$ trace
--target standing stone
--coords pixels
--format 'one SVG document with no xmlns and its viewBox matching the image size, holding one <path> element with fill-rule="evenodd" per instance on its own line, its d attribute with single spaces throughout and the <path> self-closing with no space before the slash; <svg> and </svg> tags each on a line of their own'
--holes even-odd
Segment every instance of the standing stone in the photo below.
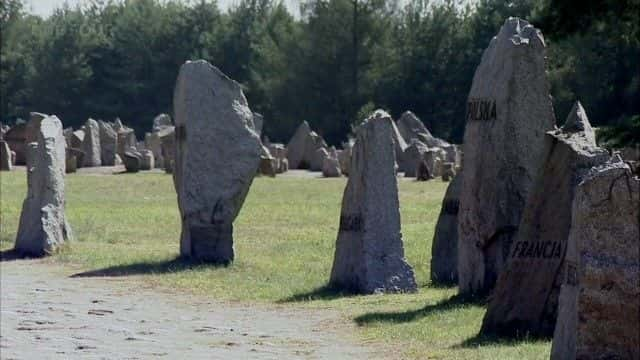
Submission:
<svg viewBox="0 0 640 360">
<path fill-rule="evenodd" d="M 323 160 L 322 173 L 324 177 L 340 177 L 342 174 L 340 169 L 340 165 L 339 161 L 337 157 L 329 156 Z"/>
<path fill-rule="evenodd" d="M 147 170 L 152 170 L 154 167 L 154 156 L 152 151 L 144 149 L 139 151 L 140 155 L 140 170 L 149 171 Z"/>
<path fill-rule="evenodd" d="M 357 139 L 353 149 L 351 169 L 342 202 L 340 225 L 330 283 L 335 286 L 366 294 L 385 292 L 405 292 L 417 290 L 413 269 L 405 260 L 400 224 L 400 216 L 395 161 L 392 119 L 385 111 L 377 110 L 356 129 Z"/>
<path fill-rule="evenodd" d="M 26 255 L 41 256 L 52 253 L 71 237 L 71 231 L 65 217 L 65 188 L 64 184 L 65 164 L 65 141 L 60 120 L 54 116 L 48 116 L 40 122 L 40 128 L 38 132 L 37 141 L 29 144 L 27 179 L 28 191 L 23 204 L 15 247 L 16 252 Z"/>
<path fill-rule="evenodd" d="M 492 289 L 499 273 L 505 265 L 514 236 L 517 232 L 524 206 L 544 158 L 544 133 L 554 128 L 555 121 L 545 69 L 545 44 L 541 33 L 525 21 L 515 18 L 509 18 L 485 51 L 475 74 L 467 105 L 467 120 L 464 138 L 464 174 L 460 198 L 458 263 L 459 289 L 461 294 L 481 293 Z"/>
<path fill-rule="evenodd" d="M 431 282 L 439 284 L 456 284 L 458 279 L 457 268 L 458 257 L 457 253 L 458 235 L 458 223 L 459 197 L 462 180 L 461 174 L 453 178 L 448 187 L 443 201 L 439 217 L 436 226 L 434 236 L 432 243 L 431 264 Z"/>
<path fill-rule="evenodd" d="M 11 151 L 14 151 L 16 154 L 15 165 L 24 165 L 26 162 L 26 144 L 25 140 L 27 128 L 27 123 L 19 123 L 12 127 L 5 133 L 3 138 L 7 143 Z"/>
<path fill-rule="evenodd" d="M 438 177 L 442 175 L 442 167 L 444 160 L 446 157 L 446 153 L 443 149 L 439 148 L 429 148 L 422 154 L 423 158 L 429 169 L 429 170 L 433 177 Z"/>
<path fill-rule="evenodd" d="M 407 143 L 411 144 L 412 141 L 417 140 L 429 147 L 443 147 L 450 146 L 450 144 L 441 139 L 434 137 L 418 117 L 410 111 L 406 111 L 398 121 L 397 126 L 400 134 Z"/>
<path fill-rule="evenodd" d="M 83 162 L 83 167 L 96 167 L 102 165 L 101 155 L 100 136 L 100 130 L 98 122 L 92 119 L 88 119 L 84 127 L 85 129 L 85 135 L 84 140 L 82 144 L 82 149 L 85 154 Z"/>
<path fill-rule="evenodd" d="M 551 360 L 570 359 L 640 359 L 640 178 L 631 174 L 629 167 L 615 156 L 611 162 L 593 169 L 578 186 L 573 202 L 571 227 L 560 295 L 557 324 L 554 335 L 551 353 Z"/>
<path fill-rule="evenodd" d="M 321 147 L 317 149 L 316 149 L 312 157 L 311 158 L 311 163 L 310 170 L 315 171 L 322 171 L 324 161 L 329 155 L 329 154 L 326 148 L 322 147 Z"/>
<path fill-rule="evenodd" d="M 143 159 L 142 158 L 142 154 L 134 149 L 131 149 L 124 152 L 122 160 L 124 164 L 126 172 L 135 173 L 140 171 L 142 166 Z"/>
<path fill-rule="evenodd" d="M 123 126 L 117 131 L 117 151 L 118 155 L 122 158 L 125 152 L 133 149 L 137 149 L 137 141 L 134 129 L 127 128 Z"/>
<path fill-rule="evenodd" d="M 261 114 L 253 112 L 253 118 L 254 128 L 258 135 L 261 136 L 263 128 L 264 121 L 264 117 Z"/>
<path fill-rule="evenodd" d="M 0 140 L 0 171 L 10 171 L 12 170 L 12 166 L 11 151 L 9 147 L 7 142 L 3 140 Z"/>
<path fill-rule="evenodd" d="M 348 176 L 351 163 L 351 159 L 353 144 L 352 140 L 343 143 L 343 150 L 338 155 L 338 159 L 340 164 L 341 172 L 346 176 Z"/>
<path fill-rule="evenodd" d="M 166 173 L 172 173 L 173 171 L 175 160 L 175 127 L 170 127 L 157 133 L 160 139 L 161 145 L 161 152 L 163 161 L 163 165 Z"/>
<path fill-rule="evenodd" d="M 285 166 L 284 162 L 286 162 L 286 149 L 284 145 L 275 143 L 271 143 L 268 145 L 264 144 L 268 149 L 270 154 L 275 158 L 276 162 L 276 173 L 285 173 L 288 169 L 288 162 Z"/>
<path fill-rule="evenodd" d="M 156 132 L 160 131 L 165 128 L 173 126 L 171 117 L 167 114 L 160 114 L 155 117 L 153 121 L 152 132 Z"/>
<path fill-rule="evenodd" d="M 287 157 L 290 169 L 296 169 L 307 168 L 310 166 L 309 159 L 305 159 L 305 151 L 306 145 L 309 140 L 311 129 L 307 121 L 303 121 L 296 130 L 294 134 L 287 145 Z"/>
<path fill-rule="evenodd" d="M 66 159 L 65 166 L 65 173 L 75 173 L 77 170 L 78 159 L 75 154 L 71 151 L 69 150 L 72 148 L 67 147 L 65 150 L 65 155 Z"/>
<path fill-rule="evenodd" d="M 260 139 L 251 127 L 253 115 L 239 84 L 229 78 L 215 67 L 203 60 L 188 62 L 181 67 L 174 94 L 174 103 L 176 134 L 176 153 L 174 179 L 182 221 L 181 254 L 192 258 L 226 264 L 234 260 L 233 239 L 233 222 L 240 210 L 259 166 L 261 149 Z"/>
<path fill-rule="evenodd" d="M 25 143 L 28 144 L 33 142 L 37 142 L 39 134 L 41 121 L 49 116 L 42 113 L 35 112 L 31 112 L 29 120 L 26 125 L 25 138 Z"/>
<path fill-rule="evenodd" d="M 70 147 L 81 149 L 82 147 L 82 143 L 84 142 L 85 132 L 84 130 L 80 129 L 75 131 L 71 134 L 70 145 Z"/>
<path fill-rule="evenodd" d="M 424 154 L 429 150 L 427 146 L 423 143 L 417 139 L 413 139 L 410 144 L 406 149 L 401 157 L 400 170 L 404 172 L 405 177 L 416 177 L 416 171 L 420 163 L 424 158 Z"/>
<path fill-rule="evenodd" d="M 102 166 L 115 166 L 115 158 L 117 151 L 117 132 L 113 129 L 112 125 L 103 121 L 99 121 L 100 144 L 101 152 L 101 160 Z"/>
<path fill-rule="evenodd" d="M 271 177 L 275 177 L 277 172 L 277 159 L 272 156 L 269 150 L 266 146 L 262 145 L 261 148 L 260 161 L 258 171 L 259 174 Z"/>
<path fill-rule="evenodd" d="M 423 160 L 419 162 L 417 167 L 416 174 L 416 180 L 419 181 L 427 181 L 433 178 L 429 169 L 427 162 L 423 158 Z"/>
<path fill-rule="evenodd" d="M 524 210 L 518 233 L 512 246 L 507 265 L 499 277 L 485 316 L 481 332 L 487 334 L 512 335 L 529 333 L 538 336 L 551 336 L 555 326 L 559 291 L 562 280 L 560 275 L 572 219 L 571 209 L 576 187 L 589 169 L 607 161 L 609 157 L 608 152 L 596 145 L 595 134 L 581 105 L 577 101 L 562 129 L 547 132 L 544 155 L 546 162 L 542 170 L 538 175 Z"/>
<path fill-rule="evenodd" d="M 454 163 L 447 162 L 442 164 L 442 181 L 448 182 L 449 181 L 456 176 L 456 172 Z"/>
<path fill-rule="evenodd" d="M 395 148 L 396 162 L 399 166 L 402 160 L 402 156 L 404 152 L 408 146 L 407 142 L 401 134 L 395 122 L 392 124 L 393 128 L 393 135 Z"/>
</svg>

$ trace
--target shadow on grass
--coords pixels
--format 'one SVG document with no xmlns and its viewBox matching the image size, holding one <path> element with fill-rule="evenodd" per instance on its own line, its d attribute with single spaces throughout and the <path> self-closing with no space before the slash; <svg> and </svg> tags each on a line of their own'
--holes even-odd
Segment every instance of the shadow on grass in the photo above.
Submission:
<svg viewBox="0 0 640 360">
<path fill-rule="evenodd" d="M 459 344 L 452 346 L 452 348 L 475 348 L 483 346 L 517 346 L 524 343 L 543 342 L 547 342 L 553 339 L 550 337 L 535 337 L 527 335 L 525 336 L 508 337 L 493 335 L 478 334 L 478 335 L 467 339 Z"/>
<path fill-rule="evenodd" d="M 325 285 L 310 291 L 294 295 L 277 301 L 277 303 L 282 303 L 301 302 L 317 300 L 332 300 L 344 297 L 354 296 L 358 295 L 356 293 L 342 289 L 337 288 L 329 285 Z"/>
<path fill-rule="evenodd" d="M 24 259 L 32 259 L 33 257 L 17 252 L 15 249 L 10 249 L 8 250 L 0 251 L 0 262 L 11 261 L 19 260 Z"/>
<path fill-rule="evenodd" d="M 427 305 L 424 307 L 419 309 L 399 312 L 373 312 L 358 316 L 354 320 L 358 326 L 363 326 L 373 322 L 378 322 L 401 323 L 415 321 L 434 313 L 441 312 L 463 307 L 487 304 L 486 303 L 486 297 L 474 297 L 455 295 L 447 299 L 431 305 Z"/>
<path fill-rule="evenodd" d="M 94 270 L 79 273 L 71 275 L 72 278 L 91 277 L 118 277 L 135 275 L 154 274 L 161 274 L 172 273 L 189 270 L 225 267 L 227 266 L 220 264 L 209 263 L 178 257 L 174 259 L 163 261 L 154 261 L 142 262 L 124 265 L 120 265 Z"/>
</svg>

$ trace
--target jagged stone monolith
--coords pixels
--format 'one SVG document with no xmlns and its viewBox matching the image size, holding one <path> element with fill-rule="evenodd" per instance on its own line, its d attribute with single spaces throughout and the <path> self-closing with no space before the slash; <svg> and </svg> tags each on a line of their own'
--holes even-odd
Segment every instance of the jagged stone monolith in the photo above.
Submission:
<svg viewBox="0 0 640 360">
<path fill-rule="evenodd" d="M 186 62 L 180 69 L 174 94 L 176 157 L 173 175 L 182 219 L 181 255 L 197 259 L 226 264 L 234 260 L 233 239 L 233 222 L 240 210 L 259 166 L 262 145 L 258 136 L 252 128 L 252 113 L 239 84 L 229 78 L 215 67 L 203 60 Z"/>
<path fill-rule="evenodd" d="M 28 143 L 27 166 L 27 195 L 23 203 L 19 226 L 15 244 L 15 249 L 18 253 L 31 256 L 41 256 L 50 254 L 71 238 L 71 231 L 65 216 L 65 188 L 64 179 L 66 158 L 65 153 L 65 140 L 62 130 L 62 124 L 56 116 L 48 116 L 40 121 L 38 130 L 37 142 Z"/>
<path fill-rule="evenodd" d="M 429 147 L 438 147 L 443 148 L 451 145 L 449 143 L 441 139 L 434 137 L 419 118 L 411 111 L 406 111 L 401 116 L 397 123 L 398 130 L 407 144 L 411 144 L 412 141 L 417 140 Z"/>
<path fill-rule="evenodd" d="M 113 128 L 111 124 L 103 121 L 99 121 L 100 142 L 101 154 L 101 158 L 102 166 L 115 166 L 115 157 L 117 153 L 117 132 Z"/>
<path fill-rule="evenodd" d="M 572 221 L 564 267 L 562 272 L 563 282 L 560 293 L 557 323 L 555 329 L 551 353 L 551 360 L 578 359 L 640 359 L 640 178 L 632 174 L 629 167 L 615 155 L 611 161 L 592 170 L 577 188 L 572 207 Z"/>
<path fill-rule="evenodd" d="M 464 167 L 460 197 L 458 263 L 459 290 L 461 294 L 482 293 L 492 289 L 499 274 L 505 265 L 527 198 L 544 160 L 544 134 L 553 129 L 555 121 L 545 69 L 545 44 L 541 32 L 525 21 L 517 18 L 509 18 L 489 44 L 476 71 L 468 98 L 466 126 L 463 145 Z"/>
<path fill-rule="evenodd" d="M 538 174 L 525 207 L 506 266 L 499 276 L 485 315 L 481 331 L 485 334 L 495 334 L 503 336 L 511 336 L 529 334 L 537 336 L 552 336 L 556 321 L 557 314 L 558 296 L 562 280 L 560 275 L 564 260 L 571 223 L 572 214 L 571 209 L 576 188 L 589 169 L 605 162 L 609 159 L 609 153 L 596 145 L 595 134 L 581 105 L 578 101 L 573 107 L 563 127 L 547 133 L 543 156 L 546 160 L 542 171 Z"/>
<path fill-rule="evenodd" d="M 356 129 L 357 138 L 353 150 L 349 178 L 343 196 L 339 230 L 330 282 L 334 286 L 365 294 L 384 292 L 407 292 L 416 290 L 416 284 L 413 270 L 404 257 L 404 253 L 401 229 L 395 161 L 392 119 L 385 111 L 377 110 Z"/>
<path fill-rule="evenodd" d="M 458 224 L 459 196 L 462 180 L 461 174 L 457 174 L 449 184 L 442 203 L 441 209 L 436 226 L 432 243 L 430 278 L 433 283 L 440 284 L 451 284 L 457 282 L 457 262 Z"/>
</svg>

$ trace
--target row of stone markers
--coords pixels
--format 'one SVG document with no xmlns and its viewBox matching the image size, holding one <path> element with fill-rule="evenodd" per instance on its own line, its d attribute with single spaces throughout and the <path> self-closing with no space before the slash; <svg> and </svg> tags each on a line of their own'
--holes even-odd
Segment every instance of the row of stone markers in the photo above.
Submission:
<svg viewBox="0 0 640 360">
<path fill-rule="evenodd" d="M 521 19 L 509 18 L 485 51 L 475 74 L 467 105 L 467 120 L 464 141 L 464 171 L 451 182 L 444 199 L 433 242 L 431 277 L 434 282 L 457 282 L 461 295 L 491 294 L 480 333 L 502 336 L 554 336 L 551 359 L 640 359 L 640 178 L 631 169 L 637 165 L 635 157 L 626 164 L 617 153 L 612 154 L 596 145 L 595 133 L 581 104 L 576 102 L 562 127 L 556 128 L 545 66 L 546 46 L 541 32 Z"/>
<path fill-rule="evenodd" d="M 462 153 L 458 145 L 450 144 L 446 141 L 433 136 L 420 119 L 408 110 L 400 118 L 397 122 L 392 122 L 392 134 L 394 142 L 395 160 L 398 167 L 398 171 L 403 172 L 405 177 L 416 177 L 420 182 L 439 177 L 448 182 L 462 166 Z M 329 147 L 322 137 L 312 130 L 305 120 L 296 130 L 286 147 L 288 163 L 292 169 L 307 169 L 313 171 L 321 171 L 324 177 L 339 177 L 343 175 L 348 176 L 349 164 L 353 143 L 353 138 L 342 144 L 343 149 L 337 149 L 333 146 Z"/>
</svg>

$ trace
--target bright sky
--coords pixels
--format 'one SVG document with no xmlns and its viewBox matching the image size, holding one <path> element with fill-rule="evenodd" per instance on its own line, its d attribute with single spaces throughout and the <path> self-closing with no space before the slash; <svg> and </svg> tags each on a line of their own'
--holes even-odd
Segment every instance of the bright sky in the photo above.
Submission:
<svg viewBox="0 0 640 360">
<path fill-rule="evenodd" d="M 46 17 L 52 14 L 54 9 L 66 3 L 72 5 L 81 4 L 87 0 L 26 0 L 26 9 L 35 14 Z M 218 0 L 218 3 L 221 9 L 226 9 L 230 6 L 238 2 L 240 0 Z M 298 9 L 299 0 L 284 0 L 291 11 L 297 13 Z"/>
</svg>

